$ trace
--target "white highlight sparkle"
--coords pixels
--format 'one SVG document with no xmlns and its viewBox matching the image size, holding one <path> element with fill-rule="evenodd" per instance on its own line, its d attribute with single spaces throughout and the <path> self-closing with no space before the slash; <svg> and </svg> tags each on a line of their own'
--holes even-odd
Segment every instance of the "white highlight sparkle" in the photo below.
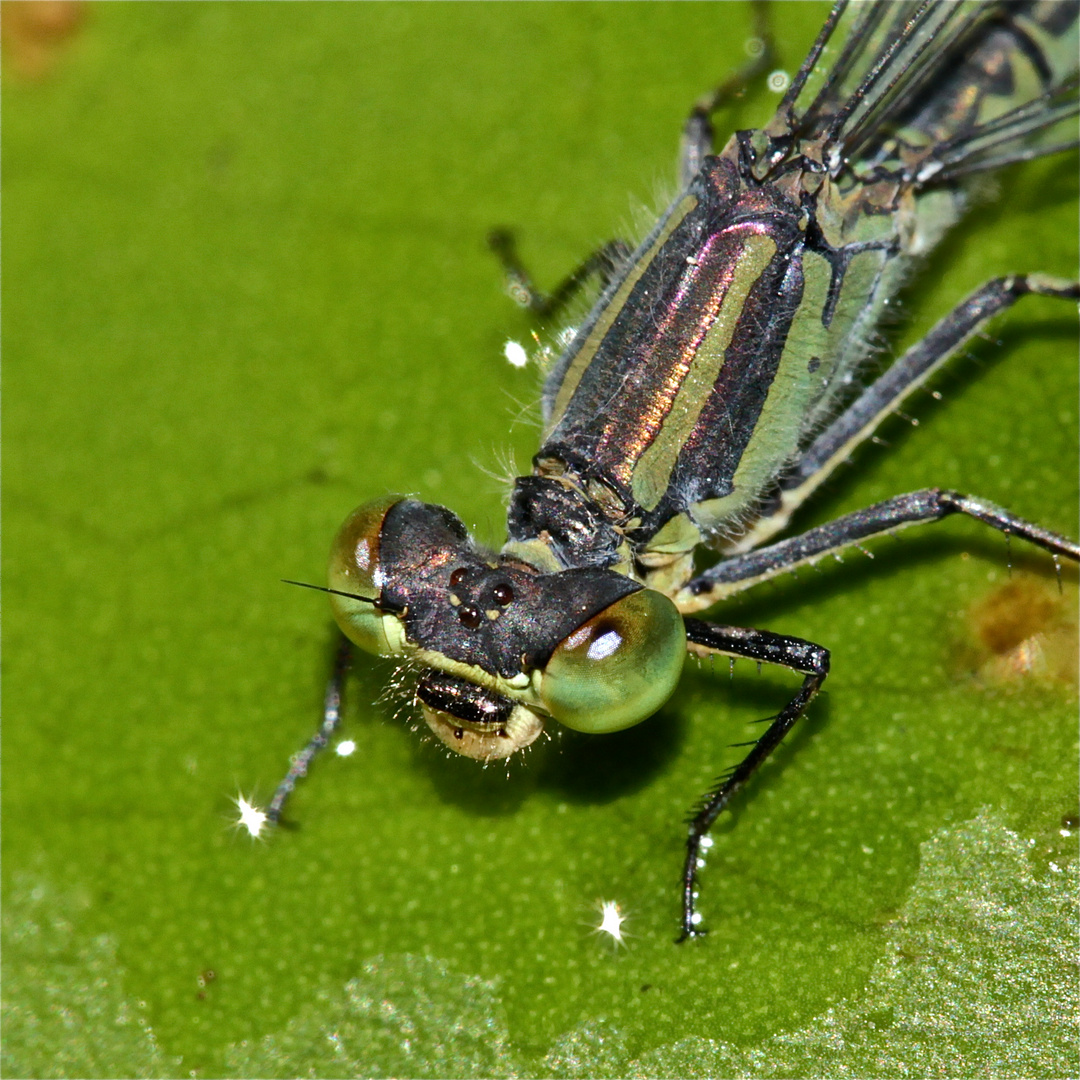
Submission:
<svg viewBox="0 0 1080 1080">
<path fill-rule="evenodd" d="M 244 828 L 252 838 L 260 838 L 268 821 L 268 816 L 262 809 L 251 803 L 243 796 L 239 794 L 234 801 L 239 812 L 239 816 L 236 822 L 237 827 Z"/>
<path fill-rule="evenodd" d="M 506 360 L 515 368 L 524 368 L 528 363 L 528 355 L 524 347 L 519 343 L 511 339 L 506 342 L 504 346 L 504 355 Z"/>
<path fill-rule="evenodd" d="M 343 740 L 335 746 L 335 753 L 341 757 L 346 757 L 352 755 L 356 750 L 356 744 L 354 740 Z"/>
<path fill-rule="evenodd" d="M 790 77 L 788 73 L 782 69 L 778 69 L 769 74 L 767 81 L 768 88 L 772 91 L 777 93 L 781 93 L 787 90 L 790 84 Z"/>
<path fill-rule="evenodd" d="M 622 925 L 626 922 L 626 918 L 622 913 L 620 906 L 617 901 L 600 901 L 601 920 L 599 925 L 595 927 L 594 932 L 608 935 L 616 945 L 626 945 L 622 931 Z"/>
</svg>

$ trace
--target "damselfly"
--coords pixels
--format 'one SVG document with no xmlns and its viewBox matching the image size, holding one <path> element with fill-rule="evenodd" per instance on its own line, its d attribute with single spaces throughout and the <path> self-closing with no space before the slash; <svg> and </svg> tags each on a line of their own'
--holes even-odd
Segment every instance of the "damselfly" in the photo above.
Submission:
<svg viewBox="0 0 1080 1080">
<path fill-rule="evenodd" d="M 849 5 L 840 0 L 765 128 L 738 132 L 713 156 L 710 117 L 731 87 L 724 86 L 695 106 L 685 126 L 680 164 L 682 191 L 635 249 L 613 242 L 584 263 L 551 298 L 536 293 L 504 234 L 494 238 L 519 300 L 548 313 L 590 277 L 600 279 L 600 297 L 548 365 L 542 396 L 544 431 L 531 475 L 517 478 L 509 501 L 507 542 L 498 554 L 477 546 L 450 510 L 395 495 L 364 504 L 349 516 L 333 543 L 327 591 L 344 638 L 327 695 L 323 723 L 275 793 L 264 818 L 277 821 L 292 789 L 339 722 L 341 687 L 352 643 L 371 653 L 399 658 L 414 676 L 413 697 L 431 731 L 452 750 L 485 763 L 529 747 L 549 722 L 600 735 L 640 723 L 663 705 L 676 687 L 687 654 L 752 659 L 801 674 L 802 685 L 744 756 L 693 811 L 682 878 L 682 938 L 700 932 L 695 878 L 711 824 L 806 711 L 830 670 L 826 648 L 791 636 L 699 620 L 694 614 L 770 578 L 881 534 L 960 512 L 1067 559 L 1080 559 L 1080 546 L 976 497 L 934 488 L 899 496 L 778 542 L 792 514 L 851 452 L 994 316 L 1028 293 L 1076 300 L 1080 285 L 1036 274 L 996 278 L 968 297 L 868 386 L 859 381 L 882 317 L 915 263 L 964 212 L 976 174 L 1075 145 L 1079 5 L 1072 0 L 996 3 L 931 0 Z M 704 545 L 721 553 L 715 565 L 698 573 L 694 554 Z"/>
</svg>

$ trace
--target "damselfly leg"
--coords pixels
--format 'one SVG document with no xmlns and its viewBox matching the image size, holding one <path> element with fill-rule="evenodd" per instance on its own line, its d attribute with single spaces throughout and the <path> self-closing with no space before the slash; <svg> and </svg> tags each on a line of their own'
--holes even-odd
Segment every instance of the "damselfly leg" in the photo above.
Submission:
<svg viewBox="0 0 1080 1080">
<path fill-rule="evenodd" d="M 751 81 L 761 75 L 774 60 L 775 50 L 768 14 L 769 6 L 764 0 L 754 0 L 751 6 L 753 24 L 752 35 L 746 43 L 748 61 L 726 79 L 696 101 L 683 127 L 678 162 L 678 179 L 681 187 L 686 187 L 699 172 L 706 157 L 713 152 L 714 134 L 712 116 L 744 93 Z"/>
<path fill-rule="evenodd" d="M 966 514 L 1008 535 L 1019 537 L 1059 557 L 1080 561 L 1080 544 L 1022 519 L 985 501 L 936 488 L 900 496 L 848 515 L 792 539 L 727 559 L 688 584 L 678 598 L 684 610 L 693 609 L 695 597 L 708 597 L 710 603 L 848 547 L 909 525 L 938 520 L 955 513 Z M 702 841 L 715 819 L 780 742 L 809 705 L 828 673 L 829 655 L 826 649 L 802 640 L 759 631 L 719 627 L 689 617 L 686 622 L 689 651 L 702 655 L 711 652 L 777 664 L 805 674 L 803 686 L 744 758 L 706 799 L 691 821 L 683 879 L 681 940 L 701 932 L 695 910 L 695 883 Z"/>
<path fill-rule="evenodd" d="M 803 686 L 778 715 L 772 717 L 769 726 L 742 761 L 719 780 L 716 789 L 706 795 L 690 822 L 682 881 L 682 931 L 678 941 L 702 933 L 695 908 L 697 872 L 703 840 L 718 816 L 779 744 L 806 710 L 825 680 L 829 669 L 829 651 L 823 647 L 801 639 L 757 629 L 722 626 L 693 619 L 686 619 L 688 650 L 698 656 L 720 655 L 773 664 L 805 675 Z"/>
<path fill-rule="evenodd" d="M 292 757 L 289 770 L 276 789 L 267 808 L 266 817 L 271 823 L 279 824 L 285 804 L 295 788 L 298 781 L 306 776 L 313 759 L 328 746 L 331 737 L 340 725 L 343 688 L 352 658 L 352 644 L 343 634 L 338 634 L 331 672 L 324 697 L 323 718 L 316 732 L 302 749 Z"/>
<path fill-rule="evenodd" d="M 488 246 L 500 261 L 505 275 L 507 292 L 518 305 L 541 317 L 548 317 L 560 313 L 591 279 L 595 278 L 603 289 L 628 258 L 632 250 L 630 244 L 618 239 L 612 240 L 591 254 L 549 293 L 544 293 L 535 286 L 531 275 L 518 256 L 514 235 L 508 230 L 499 228 L 489 231 Z"/>
<path fill-rule="evenodd" d="M 844 516 L 796 537 L 724 560 L 690 582 L 675 599 L 691 609 L 703 598 L 710 604 L 803 565 L 810 564 L 827 555 L 834 555 L 843 549 L 911 525 L 935 521 L 957 513 L 972 517 L 1011 537 L 1017 536 L 1057 556 L 1080 562 L 1080 546 L 1075 542 L 978 498 L 940 489 L 925 489 L 896 497 Z"/>
</svg>

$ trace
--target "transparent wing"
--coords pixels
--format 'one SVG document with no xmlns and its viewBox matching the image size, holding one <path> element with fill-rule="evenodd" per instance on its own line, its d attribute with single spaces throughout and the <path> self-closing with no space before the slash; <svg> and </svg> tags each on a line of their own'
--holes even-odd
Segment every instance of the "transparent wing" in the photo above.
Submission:
<svg viewBox="0 0 1080 1080">
<path fill-rule="evenodd" d="M 944 180 L 1060 149 L 1075 143 L 1077 45 L 1076 24 L 1080 6 L 1070 0 L 1047 4 L 986 2 L 982 0 L 900 0 L 890 3 L 850 3 L 839 0 L 797 74 L 769 128 L 771 168 L 818 143 L 822 162 L 835 174 L 847 168 L 859 175 L 890 172 L 919 183 Z M 1022 66 L 1031 67 L 1031 77 L 1023 78 Z"/>
</svg>

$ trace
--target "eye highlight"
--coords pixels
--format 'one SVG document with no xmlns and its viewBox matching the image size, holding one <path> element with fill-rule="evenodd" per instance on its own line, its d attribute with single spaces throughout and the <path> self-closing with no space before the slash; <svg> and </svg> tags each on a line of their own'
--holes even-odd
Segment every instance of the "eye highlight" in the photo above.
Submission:
<svg viewBox="0 0 1080 1080">
<path fill-rule="evenodd" d="M 483 620 L 483 613 L 478 609 L 470 605 L 464 605 L 458 609 L 458 618 L 462 625 L 469 629 L 477 629 L 481 624 Z"/>
<path fill-rule="evenodd" d="M 616 629 L 612 628 L 605 631 L 589 643 L 586 654 L 588 661 L 599 662 L 615 654 L 623 642 L 622 636 Z"/>
<path fill-rule="evenodd" d="M 541 702 L 554 718 L 571 729 L 592 733 L 614 732 L 641 722 L 661 707 L 672 693 L 680 677 L 686 653 L 686 633 L 682 618 L 671 600 L 655 590 L 641 589 L 616 601 L 567 637 L 555 650 L 544 669 L 540 690 Z"/>
</svg>

